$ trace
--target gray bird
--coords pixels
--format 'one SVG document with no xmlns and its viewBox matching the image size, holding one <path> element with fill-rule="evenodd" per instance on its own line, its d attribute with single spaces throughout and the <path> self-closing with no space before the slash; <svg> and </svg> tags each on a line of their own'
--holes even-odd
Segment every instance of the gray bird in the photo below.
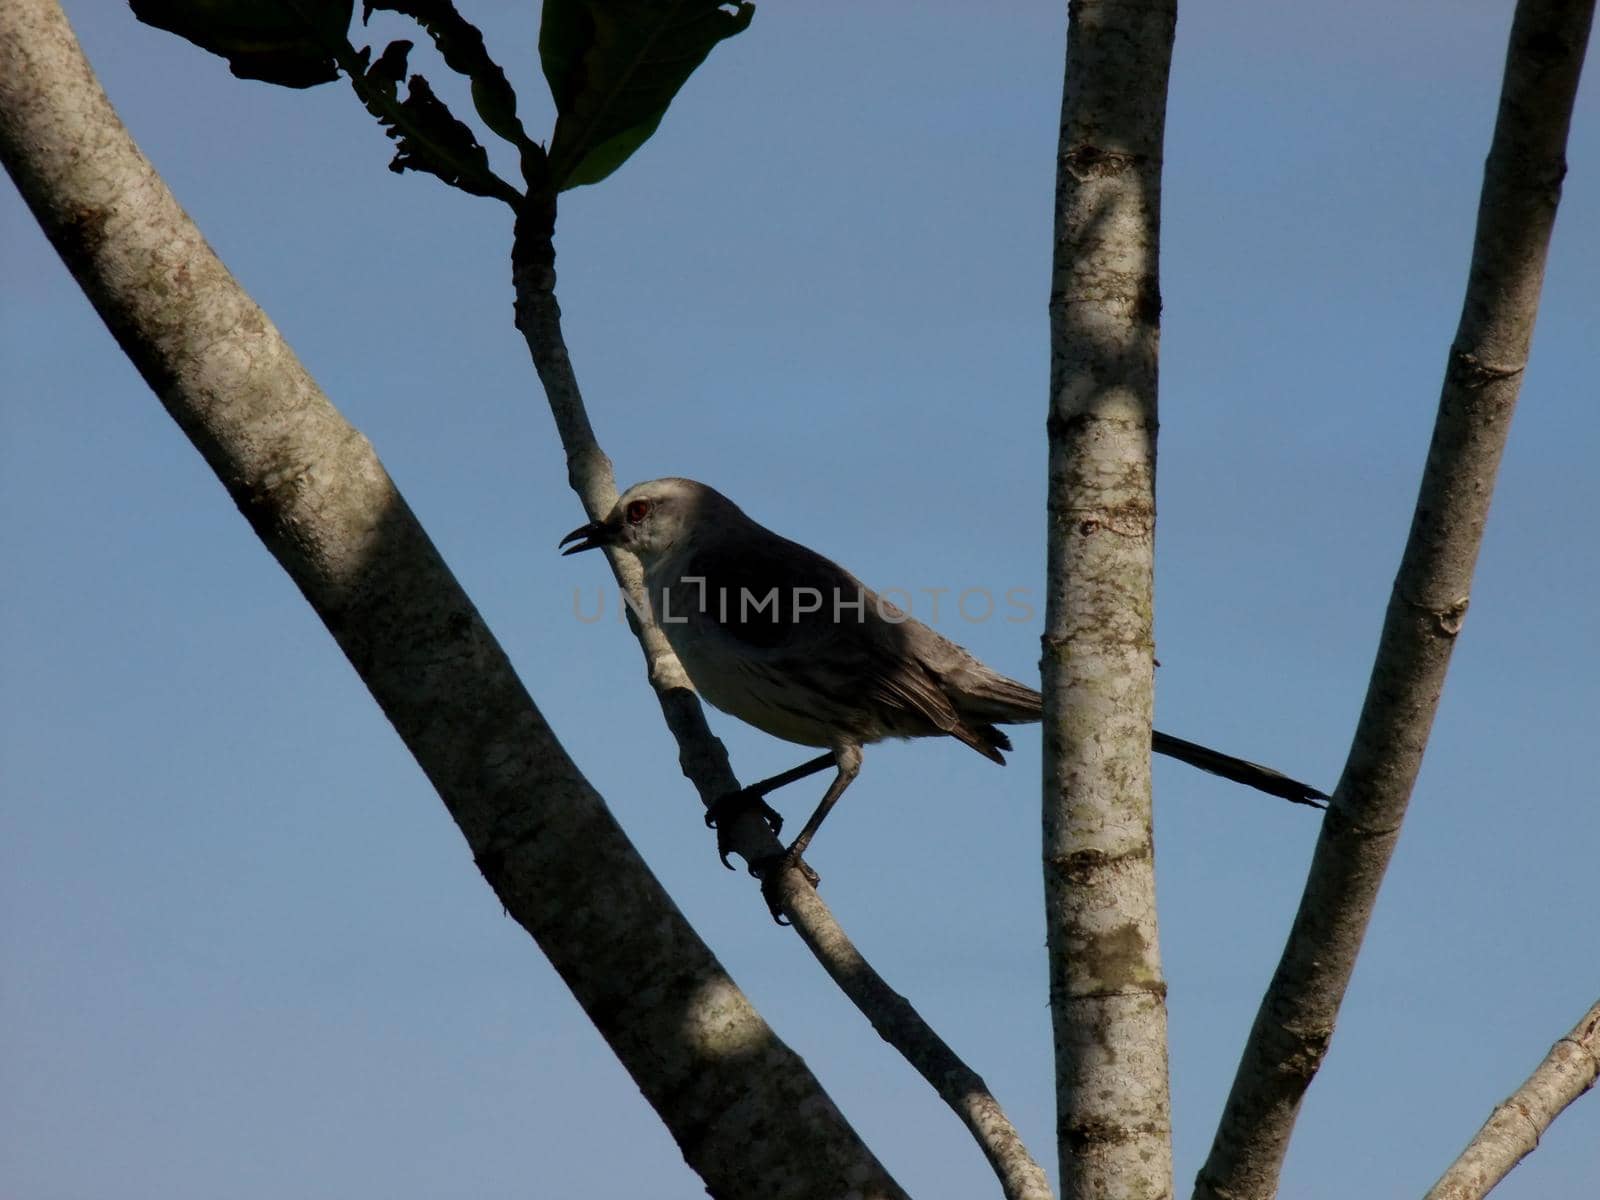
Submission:
<svg viewBox="0 0 1600 1200">
<path fill-rule="evenodd" d="M 802 856 L 824 818 L 859 772 L 863 746 L 889 738 L 951 736 L 1002 766 L 1012 743 L 996 725 L 1038 722 L 1042 714 L 1041 696 L 1035 689 L 993 671 L 960 647 L 872 592 L 847 571 L 813 551 L 762 527 L 718 491 L 690 479 L 669 477 L 637 484 L 623 493 L 605 520 L 584 525 L 561 540 L 565 555 L 612 545 L 641 560 L 653 615 L 701 696 L 712 705 L 780 739 L 828 750 L 824 755 L 716 801 L 705 815 L 710 826 L 740 807 L 756 807 L 777 834 L 783 821 L 763 798 L 777 788 L 833 766 L 837 773 L 805 827 L 782 854 L 751 866 L 769 884 Z M 1319 806 L 1327 795 L 1270 769 L 1155 731 L 1153 751 L 1294 802 Z"/>
</svg>

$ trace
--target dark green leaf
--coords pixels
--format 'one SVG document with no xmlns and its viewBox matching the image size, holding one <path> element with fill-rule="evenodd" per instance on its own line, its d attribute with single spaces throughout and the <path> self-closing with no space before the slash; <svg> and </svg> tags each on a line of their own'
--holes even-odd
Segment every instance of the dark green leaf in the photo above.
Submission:
<svg viewBox="0 0 1600 1200">
<path fill-rule="evenodd" d="M 386 94 L 392 97 L 397 95 L 399 83 L 403 81 L 408 71 L 408 55 L 414 44 L 408 40 L 395 40 L 388 45 L 378 59 L 365 73 L 367 79 L 377 85 L 381 82 L 391 85 L 386 90 Z M 369 50 L 363 49 L 361 60 L 364 66 Z"/>
<path fill-rule="evenodd" d="M 392 11 L 412 18 L 428 32 L 448 67 L 470 80 L 473 102 L 479 115 L 489 129 L 518 148 L 523 157 L 525 175 L 536 165 L 542 169 L 542 150 L 529 137 L 517 116 L 517 98 L 502 69 L 488 54 L 480 31 L 461 16 L 449 0 L 363 0 L 363 21 L 367 21 L 374 10 Z"/>
<path fill-rule="evenodd" d="M 396 144 L 396 152 L 389 169 L 398 173 L 409 169 L 431 173 L 452 186 L 473 194 L 514 199 L 517 195 L 491 172 L 486 154 L 469 127 L 454 117 L 421 75 L 411 75 L 406 96 L 400 99 L 400 84 L 404 80 L 411 42 L 400 40 L 390 43 L 377 60 L 362 72 L 356 91 Z M 363 49 L 358 60 L 364 66 L 370 52 Z"/>
<path fill-rule="evenodd" d="M 141 22 L 172 32 L 229 61 L 231 71 L 238 77 L 265 81 L 288 87 L 305 88 L 337 79 L 336 48 L 342 46 L 352 17 L 353 0 L 130 0 L 133 13 Z"/>
<path fill-rule="evenodd" d="M 655 131 L 674 96 L 718 42 L 744 30 L 753 18 L 754 4 L 741 0 L 545 0 L 540 37 L 540 56 L 559 113 L 549 151 L 551 178 L 559 190 L 599 181 L 616 169 Z"/>
</svg>

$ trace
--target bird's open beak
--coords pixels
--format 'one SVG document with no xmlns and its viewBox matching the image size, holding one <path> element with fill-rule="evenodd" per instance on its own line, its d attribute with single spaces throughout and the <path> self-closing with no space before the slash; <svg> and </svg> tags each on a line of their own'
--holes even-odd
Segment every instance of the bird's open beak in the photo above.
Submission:
<svg viewBox="0 0 1600 1200">
<path fill-rule="evenodd" d="M 615 533 L 600 522 L 589 522 L 566 535 L 557 545 L 567 548 L 562 551 L 563 556 L 598 548 L 612 544 Z"/>
</svg>

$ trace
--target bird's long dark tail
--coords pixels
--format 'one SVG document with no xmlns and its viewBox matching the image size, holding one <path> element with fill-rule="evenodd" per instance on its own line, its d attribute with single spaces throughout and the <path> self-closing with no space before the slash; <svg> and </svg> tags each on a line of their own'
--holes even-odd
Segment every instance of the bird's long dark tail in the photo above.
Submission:
<svg viewBox="0 0 1600 1200">
<path fill-rule="evenodd" d="M 1173 758 L 1199 769 L 1293 802 L 1320 808 L 1326 807 L 1329 795 L 1266 766 L 1231 756 L 1155 730 L 1152 735 L 1152 748 L 1154 752 Z"/>
<path fill-rule="evenodd" d="M 1026 685 L 977 665 L 973 670 L 946 676 L 946 688 L 967 726 L 986 733 L 984 739 L 957 733 L 953 734 L 994 761 L 1005 761 L 995 750 L 1011 748 L 992 724 L 1032 723 L 1042 719 L 1042 696 Z M 1325 793 L 1269 767 L 1245 760 L 1155 730 L 1152 735 L 1152 750 L 1205 771 L 1292 802 L 1323 808 L 1329 798 Z"/>
</svg>

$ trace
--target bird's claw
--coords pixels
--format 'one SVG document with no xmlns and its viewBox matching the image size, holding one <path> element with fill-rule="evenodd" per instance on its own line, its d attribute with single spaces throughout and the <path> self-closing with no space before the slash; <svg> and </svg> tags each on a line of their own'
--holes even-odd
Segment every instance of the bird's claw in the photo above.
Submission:
<svg viewBox="0 0 1600 1200">
<path fill-rule="evenodd" d="M 783 823 L 783 817 L 757 794 L 742 789 L 721 796 L 708 805 L 704 817 L 706 827 L 717 830 L 717 851 L 723 866 L 730 870 L 734 869 L 728 857 L 733 850 L 726 831 L 729 819 L 744 811 L 753 810 L 765 821 L 775 837 L 780 834 Z"/>
<path fill-rule="evenodd" d="M 760 858 L 751 863 L 749 869 L 750 874 L 760 879 L 762 895 L 775 922 L 781 926 L 792 924 L 782 915 L 782 897 L 779 882 L 791 866 L 798 870 L 808 885 L 814 889 L 820 884 L 820 875 L 803 860 L 789 851 Z"/>
</svg>

